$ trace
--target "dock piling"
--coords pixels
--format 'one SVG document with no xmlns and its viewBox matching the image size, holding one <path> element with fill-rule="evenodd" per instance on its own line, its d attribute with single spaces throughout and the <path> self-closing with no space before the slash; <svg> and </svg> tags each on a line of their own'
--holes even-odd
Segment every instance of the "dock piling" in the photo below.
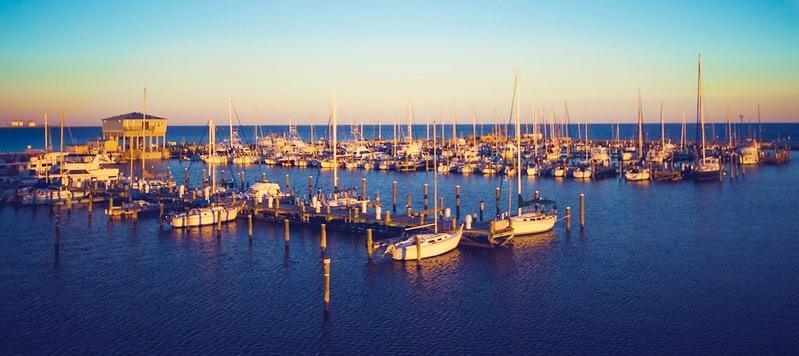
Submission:
<svg viewBox="0 0 799 356">
<path fill-rule="evenodd" d="M 284 219 L 284 240 L 287 245 L 290 241 L 290 230 L 289 219 Z"/>
<path fill-rule="evenodd" d="M 248 236 L 251 237 L 253 236 L 253 216 L 250 212 L 250 214 L 248 214 Z"/>
<path fill-rule="evenodd" d="M 456 184 L 455 189 L 455 193 L 456 213 L 456 218 L 459 219 L 460 217 L 461 194 L 461 186 Z"/>
<path fill-rule="evenodd" d="M 392 210 L 395 214 L 396 213 L 397 199 L 397 192 L 398 186 L 397 181 L 393 181 L 392 184 L 392 202 L 393 206 Z"/>
<path fill-rule="evenodd" d="M 308 179 L 308 194 L 309 199 L 312 199 L 313 195 L 313 176 L 309 176 Z"/>
<path fill-rule="evenodd" d="M 565 209 L 565 219 L 566 229 L 567 233 L 571 231 L 571 207 L 568 207 L 568 205 Z"/>
<path fill-rule="evenodd" d="M 483 222 L 484 217 L 485 203 L 482 199 L 479 203 L 479 221 Z"/>
<path fill-rule="evenodd" d="M 423 205 L 425 210 L 428 209 L 429 203 L 429 187 L 427 183 L 426 182 L 423 186 Z"/>
<path fill-rule="evenodd" d="M 330 265 L 331 261 L 328 257 L 323 260 L 324 270 L 323 268 L 324 290 L 324 294 L 323 298 L 325 306 L 329 305 L 330 299 Z"/>
<path fill-rule="evenodd" d="M 361 183 L 361 200 L 366 200 L 367 196 L 367 182 L 365 178 L 362 178 Z"/>
<path fill-rule="evenodd" d="M 373 251 L 373 230 L 371 229 L 367 229 L 366 231 L 367 257 L 370 261 L 372 259 Z"/>
<path fill-rule="evenodd" d="M 585 223 L 585 197 L 584 193 L 580 193 L 580 227 L 584 229 Z"/>
<path fill-rule="evenodd" d="M 421 238 L 417 235 L 415 238 L 415 242 L 417 249 L 416 254 L 416 258 L 417 262 L 420 262 L 422 254 Z"/>
<path fill-rule="evenodd" d="M 495 189 L 495 193 L 496 211 L 496 216 L 499 216 L 500 214 L 500 203 L 501 189 L 502 188 L 498 187 Z"/>
<path fill-rule="evenodd" d="M 326 229 L 326 224 L 321 224 L 320 227 L 321 228 L 320 235 L 320 246 L 323 253 L 326 251 L 326 246 L 327 246 L 326 242 L 327 238 Z"/>
</svg>

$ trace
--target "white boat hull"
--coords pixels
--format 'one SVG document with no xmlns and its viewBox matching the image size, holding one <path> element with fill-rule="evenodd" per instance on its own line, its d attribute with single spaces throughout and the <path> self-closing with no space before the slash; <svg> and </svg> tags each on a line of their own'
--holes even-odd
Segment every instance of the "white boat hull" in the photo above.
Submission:
<svg viewBox="0 0 799 356">
<path fill-rule="evenodd" d="M 170 219 L 170 225 L 173 227 L 191 227 L 211 225 L 218 223 L 220 219 L 223 223 L 237 219 L 238 207 L 227 208 L 225 207 L 215 207 L 213 208 L 206 208 L 194 209 L 187 213 L 182 213 L 175 216 Z"/>
<path fill-rule="evenodd" d="M 436 234 L 425 234 L 417 235 L 421 240 L 421 251 L 419 251 L 416 242 L 416 237 L 410 238 L 392 245 L 392 249 L 391 253 L 394 260 L 416 260 L 417 258 L 427 258 L 437 256 L 451 251 L 457 247 L 460 241 L 464 227 L 460 227 L 457 231 L 449 232 L 444 232 Z"/>
</svg>

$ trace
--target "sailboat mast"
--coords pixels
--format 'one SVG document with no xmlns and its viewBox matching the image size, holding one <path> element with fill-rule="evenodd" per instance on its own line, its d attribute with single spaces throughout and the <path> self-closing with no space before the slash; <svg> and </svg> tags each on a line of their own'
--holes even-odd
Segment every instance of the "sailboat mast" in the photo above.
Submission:
<svg viewBox="0 0 799 356">
<path fill-rule="evenodd" d="M 142 120 L 142 124 L 140 128 L 142 144 L 141 157 L 142 170 L 141 174 L 141 178 L 144 179 L 145 177 L 145 167 L 146 169 L 145 160 L 145 153 L 147 146 L 145 136 L 146 117 L 147 107 L 147 88 L 144 88 L 143 107 Z"/>
<path fill-rule="evenodd" d="M 435 119 L 433 122 L 433 159 L 434 183 L 433 181 L 434 189 L 434 233 L 438 233 L 438 207 L 437 184 L 437 173 L 438 169 L 437 160 L 437 148 L 436 141 L 437 143 Z"/>
<path fill-rule="evenodd" d="M 48 115 L 46 112 L 44 115 L 44 148 L 45 152 L 49 151 L 49 138 L 48 119 Z"/>
<path fill-rule="evenodd" d="M 413 121 L 413 117 L 412 108 L 410 104 L 408 106 L 408 121 L 407 125 L 408 133 L 408 141 L 409 143 L 413 142 L 413 135 L 412 131 Z"/>
<path fill-rule="evenodd" d="M 64 132 L 65 110 L 61 108 L 60 115 L 60 136 L 59 161 L 60 159 L 59 166 L 59 176 L 62 180 L 62 186 L 63 184 L 63 171 L 64 155 L 63 157 L 64 149 Z"/>
<path fill-rule="evenodd" d="M 701 154 L 703 161 L 706 157 L 705 152 L 705 143 L 704 110 L 703 93 L 702 72 L 701 53 L 698 57 L 698 71 L 697 94 L 697 119 L 700 125 L 701 139 Z"/>
<path fill-rule="evenodd" d="M 681 125 L 681 138 L 680 140 L 681 150 L 685 150 L 686 140 L 686 112 L 683 106 Z"/>
<path fill-rule="evenodd" d="M 664 120 L 663 103 L 661 103 L 660 112 L 661 135 L 661 149 L 665 149 L 665 127 Z"/>
<path fill-rule="evenodd" d="M 640 89 L 638 92 L 638 119 L 637 117 L 638 123 L 638 147 L 637 145 L 639 159 L 643 159 L 643 122 L 642 107 Z"/>
<path fill-rule="evenodd" d="M 232 99 L 229 99 L 229 117 L 228 121 L 229 127 L 229 139 L 230 147 L 232 150 L 233 146 L 233 134 L 232 113 Z"/>
<path fill-rule="evenodd" d="M 473 145 L 475 145 L 476 147 L 477 141 L 476 120 L 476 108 L 473 112 L 472 120 L 473 134 Z"/>
<path fill-rule="evenodd" d="M 731 114 L 730 106 L 728 104 L 727 108 L 728 110 L 727 117 L 727 131 L 728 147 L 733 147 L 732 135 Z"/>
<path fill-rule="evenodd" d="M 517 153 L 516 162 L 517 192 L 517 198 L 518 204 L 517 211 L 517 215 L 522 215 L 522 205 L 523 201 L 521 183 L 521 147 L 520 104 L 519 100 L 520 94 L 520 76 L 518 70 L 515 76 L 515 80 L 512 111 L 514 116 L 515 123 L 516 149 Z"/>
<path fill-rule="evenodd" d="M 337 103 L 335 93 L 333 95 L 332 113 L 333 133 L 332 137 L 333 163 L 333 180 L 334 192 L 337 193 L 338 191 L 338 174 L 337 145 Z"/>
</svg>

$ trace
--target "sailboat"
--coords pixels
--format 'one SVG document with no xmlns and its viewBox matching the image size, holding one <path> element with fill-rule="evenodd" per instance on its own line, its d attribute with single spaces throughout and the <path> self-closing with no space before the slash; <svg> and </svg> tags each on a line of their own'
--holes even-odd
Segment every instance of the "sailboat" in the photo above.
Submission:
<svg viewBox="0 0 799 356">
<path fill-rule="evenodd" d="M 699 181 L 704 181 L 718 179 L 721 172 L 721 165 L 718 158 L 706 155 L 705 138 L 704 105 L 704 90 L 702 78 L 701 54 L 698 57 L 698 71 L 697 94 L 697 119 L 700 127 L 701 137 L 701 159 L 697 161 L 692 170 L 694 180 Z"/>
<path fill-rule="evenodd" d="M 525 202 L 523 198 L 521 182 L 521 176 L 517 174 L 516 178 L 517 182 L 518 202 L 517 214 L 506 219 L 499 219 L 491 222 L 492 226 L 492 231 L 503 231 L 500 233 L 495 233 L 494 238 L 518 236 L 540 233 L 552 230 L 557 220 L 557 214 L 553 211 L 543 211 L 540 207 L 539 201 L 533 201 Z M 513 102 L 511 111 L 515 116 L 515 130 L 517 145 L 521 147 L 521 133 L 519 113 L 520 81 L 519 75 L 517 71 L 515 79 Z M 516 159 L 517 170 L 521 171 L 521 151 L 518 149 Z M 533 211 L 524 211 L 524 206 L 534 206 Z"/>
<path fill-rule="evenodd" d="M 629 181 L 642 181 L 649 180 L 651 176 L 649 168 L 643 166 L 643 159 L 644 155 L 643 150 L 643 118 L 641 98 L 640 92 L 639 90 L 638 97 L 638 136 L 637 145 L 638 163 L 629 167 L 624 174 L 625 179 Z"/>
<path fill-rule="evenodd" d="M 463 224 L 453 231 L 443 232 L 438 232 L 438 206 L 437 183 L 437 172 L 434 170 L 434 192 L 433 196 L 434 204 L 434 229 L 433 233 L 416 234 L 398 242 L 392 244 L 387 247 L 386 253 L 391 253 L 393 260 L 412 260 L 432 257 L 444 254 L 453 250 L 458 246 L 462 236 L 463 230 Z M 437 167 L 436 136 L 436 125 L 433 121 L 433 165 Z"/>
<path fill-rule="evenodd" d="M 228 160 L 228 157 L 224 155 L 218 155 L 216 151 L 216 127 L 213 119 L 209 119 L 208 123 L 209 137 L 208 154 L 201 156 L 202 160 L 207 164 L 226 164 Z"/>
</svg>

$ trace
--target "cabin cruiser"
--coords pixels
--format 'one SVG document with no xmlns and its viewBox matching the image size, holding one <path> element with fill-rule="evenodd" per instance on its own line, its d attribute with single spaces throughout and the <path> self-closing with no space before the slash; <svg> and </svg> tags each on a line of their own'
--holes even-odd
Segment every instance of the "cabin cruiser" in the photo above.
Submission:
<svg viewBox="0 0 799 356">
<path fill-rule="evenodd" d="M 120 173 L 119 169 L 112 166 L 116 165 L 107 155 L 103 154 L 90 155 L 86 154 L 71 154 L 63 157 L 63 162 L 53 167 L 50 176 L 59 178 L 63 187 L 82 188 L 86 184 L 93 182 L 99 182 L 107 185 L 119 179 Z"/>
<path fill-rule="evenodd" d="M 263 179 L 263 180 L 256 182 L 252 184 L 247 192 L 247 196 L 254 200 L 255 202 L 259 204 L 263 203 L 264 199 L 269 197 L 281 199 L 282 198 L 281 189 L 280 185 L 276 183 Z"/>
<path fill-rule="evenodd" d="M 592 174 L 592 170 L 590 166 L 586 165 L 582 165 L 575 167 L 572 172 L 572 176 L 575 178 L 580 179 L 587 179 L 591 178 Z"/>
<path fill-rule="evenodd" d="M 30 158 L 30 159 L 26 166 L 26 169 L 31 176 L 40 179 L 48 178 L 52 168 L 58 164 L 61 158 L 65 156 L 65 153 L 61 152 L 44 152 Z"/>
</svg>

